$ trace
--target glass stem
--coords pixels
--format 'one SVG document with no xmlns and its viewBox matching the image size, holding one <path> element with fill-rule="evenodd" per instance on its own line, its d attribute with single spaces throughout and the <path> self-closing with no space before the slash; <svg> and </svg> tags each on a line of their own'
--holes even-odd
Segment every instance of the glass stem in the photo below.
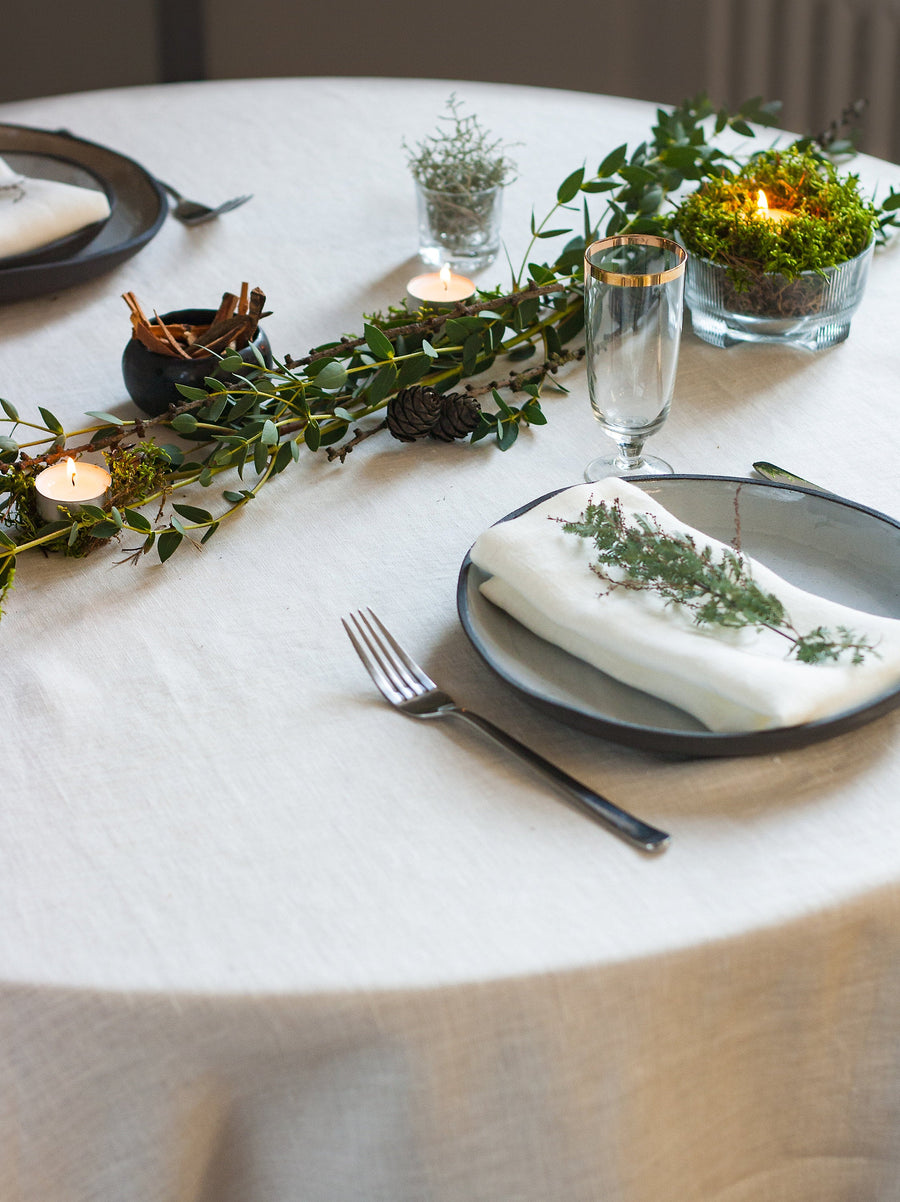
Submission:
<svg viewBox="0 0 900 1202">
<path fill-rule="evenodd" d="M 615 461 L 617 468 L 632 471 L 639 469 L 643 463 L 642 451 L 643 447 L 643 440 L 631 440 L 618 441 L 618 450 Z"/>
</svg>

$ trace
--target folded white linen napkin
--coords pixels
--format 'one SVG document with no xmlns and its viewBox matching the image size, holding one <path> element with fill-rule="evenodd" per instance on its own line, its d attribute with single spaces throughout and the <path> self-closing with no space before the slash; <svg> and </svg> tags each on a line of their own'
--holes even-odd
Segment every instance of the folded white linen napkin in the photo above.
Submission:
<svg viewBox="0 0 900 1202">
<path fill-rule="evenodd" d="M 612 479 L 568 489 L 513 519 L 496 525 L 480 536 L 471 551 L 471 560 L 491 577 L 481 584 L 481 593 L 535 633 L 623 682 L 690 712 L 714 732 L 745 732 L 798 724 L 831 716 L 873 699 L 900 682 L 900 621 L 858 611 L 798 589 L 747 556 L 755 583 L 781 600 L 794 627 L 804 634 L 822 625 L 832 631 L 843 625 L 878 649 L 866 652 L 862 663 L 853 664 L 847 652 L 837 661 L 809 664 L 785 656 L 791 647 L 782 636 L 769 630 L 695 625 L 693 613 L 680 605 L 667 605 L 656 591 L 608 587 L 589 567 L 597 554 L 592 540 L 566 533 L 554 518 L 577 521 L 590 501 L 618 504 L 630 526 L 638 513 L 652 516 L 666 534 L 691 534 L 700 550 L 709 545 L 717 555 L 731 549 L 679 521 L 649 495 L 625 481 Z"/>
<path fill-rule="evenodd" d="M 110 207 L 105 192 L 50 180 L 21 176 L 0 157 L 0 259 L 38 249 L 95 222 L 106 219 L 110 214 Z"/>
</svg>

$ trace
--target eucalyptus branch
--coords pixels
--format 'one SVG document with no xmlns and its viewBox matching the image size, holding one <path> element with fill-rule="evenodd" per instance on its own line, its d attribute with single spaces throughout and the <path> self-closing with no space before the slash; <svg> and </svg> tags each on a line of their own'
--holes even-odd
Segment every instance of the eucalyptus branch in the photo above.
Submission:
<svg viewBox="0 0 900 1202">
<path fill-rule="evenodd" d="M 144 536 L 141 546 L 127 551 L 128 559 L 139 559 L 154 548 L 162 561 L 202 529 L 201 545 L 306 450 L 342 462 L 354 447 L 391 424 L 383 419 L 365 431 L 359 422 L 419 394 L 462 406 L 478 425 L 465 424 L 471 444 L 493 436 L 501 451 L 513 446 L 520 429 L 546 423 L 540 404 L 542 388 L 561 366 L 582 358 L 584 346 L 573 346 L 584 328 L 584 250 L 600 231 L 671 232 L 670 198 L 686 183 L 698 184 L 722 174 L 734 157 L 714 144 L 724 129 L 752 139 L 753 124 L 774 124 L 778 106 L 751 100 L 734 114 L 715 109 L 703 94 L 671 110 L 659 110 L 649 138 L 631 151 L 624 144 L 606 154 L 593 175 L 583 165 L 564 179 L 547 214 L 539 223 L 532 214 L 530 242 L 510 290 L 481 290 L 472 301 L 436 311 L 398 306 L 363 320 L 364 332 L 313 348 L 306 357 L 248 366 L 235 351 L 224 351 L 206 388 L 178 386 L 183 399 L 160 417 L 126 420 L 102 411 L 88 414 L 99 423 L 67 432 L 52 412 L 38 406 L 41 420 L 23 420 L 9 400 L 0 401 L 0 501 L 0 603 L 12 582 L 19 553 L 56 547 L 69 555 L 81 555 L 128 532 Z M 113 478 L 112 497 L 106 509 L 88 506 L 56 523 L 42 523 L 34 504 L 34 478 L 43 465 L 89 452 L 102 452 Z M 187 489 L 207 489 L 225 474 L 238 477 L 238 484 L 221 492 L 226 507 L 216 512 L 172 499 Z M 900 221 L 900 194 L 892 192 L 878 210 L 880 231 Z M 552 238 L 558 244 L 548 262 L 531 261 L 536 248 Z M 812 654 L 827 658 L 835 648 L 819 646 L 813 634 L 806 637 Z M 44 434 L 20 445 L 13 436 L 18 427 Z M 521 371 L 515 365 L 541 349 L 541 361 Z M 156 526 L 140 509 L 157 502 Z M 520 407 L 503 400 L 503 392 L 526 397 Z M 511 363 L 505 374 L 493 371 L 498 358 Z M 851 642 L 840 648 L 860 653 L 871 648 Z M 170 432 L 178 438 L 171 445 L 155 441 Z M 589 210 L 596 196 L 603 201 L 598 215 Z M 482 408 L 480 399 L 489 397 L 495 408 Z M 244 485 L 244 472 L 253 472 L 252 483 Z"/>
<path fill-rule="evenodd" d="M 450 319 L 474 315 L 487 310 L 499 310 L 508 306 L 518 306 L 526 301 L 547 296 L 564 291 L 567 286 L 565 280 L 557 283 L 520 289 L 514 287 L 512 291 L 498 297 L 489 297 L 467 304 L 459 302 L 451 309 L 433 313 L 404 325 L 390 328 L 390 336 L 394 339 L 430 333 L 440 329 Z M 367 346 L 366 335 L 354 338 L 342 337 L 339 342 L 312 349 L 307 356 L 296 360 L 289 354 L 285 356 L 285 366 L 291 370 L 309 365 L 324 358 L 330 358 Z"/>
</svg>

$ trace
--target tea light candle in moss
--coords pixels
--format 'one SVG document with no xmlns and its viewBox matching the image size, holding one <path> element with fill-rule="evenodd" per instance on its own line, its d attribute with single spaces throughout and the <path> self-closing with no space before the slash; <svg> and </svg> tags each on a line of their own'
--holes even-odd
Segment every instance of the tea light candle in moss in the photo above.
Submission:
<svg viewBox="0 0 900 1202">
<path fill-rule="evenodd" d="M 759 216 L 777 226 L 792 219 L 792 215 L 790 211 L 778 208 L 769 208 L 768 201 L 765 193 L 761 188 L 758 192 L 757 207 L 757 211 Z"/>
<path fill-rule="evenodd" d="M 107 498 L 111 482 L 110 473 L 97 465 L 75 461 L 69 457 L 45 469 L 35 478 L 36 504 L 39 513 L 46 522 L 56 521 L 66 516 L 58 511 L 61 505 L 71 514 L 77 514 L 84 504 L 102 506 Z"/>
</svg>

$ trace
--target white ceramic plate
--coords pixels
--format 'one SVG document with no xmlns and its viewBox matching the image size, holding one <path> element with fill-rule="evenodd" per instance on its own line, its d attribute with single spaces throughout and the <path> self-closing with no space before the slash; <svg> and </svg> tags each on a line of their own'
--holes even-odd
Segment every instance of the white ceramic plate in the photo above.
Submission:
<svg viewBox="0 0 900 1202">
<path fill-rule="evenodd" d="M 740 514 L 740 548 L 799 587 L 867 612 L 900 619 L 900 521 L 847 500 L 805 488 L 726 477 L 681 475 L 630 479 L 680 519 L 726 544 L 734 539 L 736 509 Z M 485 577 L 467 555 L 459 574 L 457 602 L 461 623 L 476 650 L 498 675 L 531 702 L 565 722 L 611 740 L 652 751 L 691 756 L 726 756 L 765 753 L 814 742 L 856 728 L 900 704 L 900 689 L 893 690 L 862 706 L 825 720 L 760 732 L 712 733 L 689 714 L 614 679 L 533 634 L 483 597 L 478 587 Z M 510 520 L 548 498 L 540 497 L 501 520 Z"/>
</svg>

